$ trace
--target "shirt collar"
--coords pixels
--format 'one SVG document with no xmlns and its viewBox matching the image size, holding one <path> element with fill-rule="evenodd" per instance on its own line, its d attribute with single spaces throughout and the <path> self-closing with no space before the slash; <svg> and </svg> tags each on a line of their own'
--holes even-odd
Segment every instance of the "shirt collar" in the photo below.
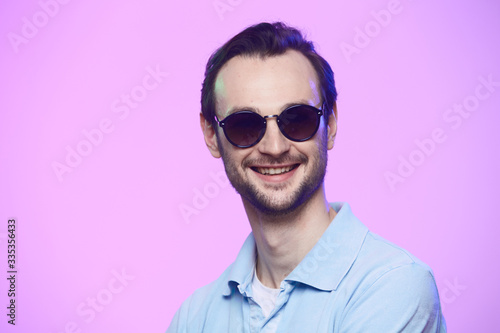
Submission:
<svg viewBox="0 0 500 333">
<path fill-rule="evenodd" d="M 368 230 L 353 214 L 348 203 L 336 202 L 330 204 L 337 214 L 315 246 L 288 276 L 285 281 L 302 283 L 318 289 L 328 291 L 335 290 L 347 273 L 357 257 L 363 243 Z M 252 274 L 255 264 L 256 247 L 254 237 L 250 232 L 228 274 L 227 285 L 224 295 L 231 295 L 231 284 L 235 284 L 240 290 L 246 290 L 251 281 Z"/>
<path fill-rule="evenodd" d="M 357 257 L 368 232 L 368 228 L 359 221 L 353 214 L 349 204 L 336 202 L 330 204 L 337 214 L 318 242 L 313 248 L 285 280 L 288 281 L 296 281 L 309 285 L 318 289 L 327 291 L 336 290 L 341 281 L 347 274 Z"/>
<path fill-rule="evenodd" d="M 229 273 L 227 280 L 227 288 L 225 288 L 223 295 L 228 297 L 231 293 L 232 287 L 237 287 L 241 290 L 246 290 L 252 279 L 252 274 L 255 266 L 256 260 L 256 245 L 253 233 L 250 233 L 243 245 L 235 261 L 230 268 Z"/>
</svg>

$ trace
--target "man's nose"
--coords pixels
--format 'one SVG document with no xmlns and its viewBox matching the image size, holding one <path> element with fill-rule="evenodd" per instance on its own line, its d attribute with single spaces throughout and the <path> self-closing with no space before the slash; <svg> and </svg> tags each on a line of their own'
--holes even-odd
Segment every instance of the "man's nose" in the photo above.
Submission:
<svg viewBox="0 0 500 333">
<path fill-rule="evenodd" d="M 261 153 L 277 157 L 281 156 L 285 152 L 289 151 L 291 142 L 282 134 L 278 126 L 277 118 L 275 117 L 266 118 L 267 122 L 267 127 L 264 136 L 258 145 L 258 149 Z"/>
</svg>

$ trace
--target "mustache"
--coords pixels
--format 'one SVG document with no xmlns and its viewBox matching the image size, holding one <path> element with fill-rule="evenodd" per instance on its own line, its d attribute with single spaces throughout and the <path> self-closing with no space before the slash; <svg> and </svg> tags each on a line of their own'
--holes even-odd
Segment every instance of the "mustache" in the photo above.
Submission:
<svg viewBox="0 0 500 333">
<path fill-rule="evenodd" d="M 304 164 L 308 162 L 308 158 L 304 155 L 300 154 L 296 156 L 292 156 L 288 153 L 277 158 L 265 157 L 261 157 L 247 160 L 243 161 L 242 166 L 245 167 L 250 167 L 256 165 L 267 165 L 271 166 L 275 165 L 292 164 Z"/>
</svg>

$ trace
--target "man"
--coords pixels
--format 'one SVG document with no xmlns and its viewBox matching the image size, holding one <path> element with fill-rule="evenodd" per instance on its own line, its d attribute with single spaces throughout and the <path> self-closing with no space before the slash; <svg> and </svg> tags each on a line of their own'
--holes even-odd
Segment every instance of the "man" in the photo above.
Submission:
<svg viewBox="0 0 500 333">
<path fill-rule="evenodd" d="M 316 53 L 311 42 L 304 40 L 300 32 L 281 23 L 263 23 L 248 28 L 234 37 L 213 54 L 207 65 L 202 91 L 202 111 L 200 121 L 207 147 L 215 158 L 222 157 L 227 175 L 232 185 L 241 196 L 252 230 L 235 261 L 216 281 L 198 290 L 185 301 L 173 319 L 168 332 L 414 332 L 446 332 L 446 326 L 441 311 L 436 285 L 430 268 L 407 252 L 372 233 L 353 215 L 347 203 L 328 203 L 325 194 L 324 183 L 327 161 L 327 150 L 333 149 L 337 126 L 336 93 L 332 70 L 328 63 Z"/>
</svg>

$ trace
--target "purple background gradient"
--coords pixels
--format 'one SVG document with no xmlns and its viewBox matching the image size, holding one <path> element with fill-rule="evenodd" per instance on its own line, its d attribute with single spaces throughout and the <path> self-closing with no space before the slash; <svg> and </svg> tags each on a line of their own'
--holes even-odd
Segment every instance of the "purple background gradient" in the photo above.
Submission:
<svg viewBox="0 0 500 333">
<path fill-rule="evenodd" d="M 250 0 L 190 1 L 84 1 L 26 0 L 19 3 L 2 1 L 0 5 L 0 109 L 0 332 L 165 332 L 177 308 L 193 291 L 215 279 L 232 262 L 250 230 L 240 199 L 224 178 L 213 179 L 224 170 L 221 161 L 211 158 L 199 129 L 200 93 L 205 63 L 212 52 L 244 27 L 262 21 L 282 20 L 303 30 L 334 68 L 339 94 L 339 130 L 335 148 L 330 153 L 326 185 L 329 201 L 349 201 L 356 215 L 374 232 L 410 251 L 433 268 L 450 332 L 492 332 L 500 327 L 499 247 L 497 237 L 499 231 L 500 165 L 500 61 L 500 3 L 496 1 L 377 0 L 360 2 L 315 0 L 304 2 Z M 17 326 L 7 325 L 7 219 L 17 218 Z M 68 148 L 85 154 L 79 162 L 74 155 L 67 167 Z M 126 94 L 135 96 L 129 107 L 122 99 Z M 430 144 L 434 130 L 439 133 L 436 143 Z M 58 162 L 68 169 L 53 170 Z M 96 310 L 89 304 L 97 298 Z M 148 72 L 157 70 L 156 80 Z M 84 132 L 92 133 L 92 144 Z M 115 279 L 125 271 L 126 279 Z M 463 107 L 462 115 L 452 109 Z"/>
</svg>

